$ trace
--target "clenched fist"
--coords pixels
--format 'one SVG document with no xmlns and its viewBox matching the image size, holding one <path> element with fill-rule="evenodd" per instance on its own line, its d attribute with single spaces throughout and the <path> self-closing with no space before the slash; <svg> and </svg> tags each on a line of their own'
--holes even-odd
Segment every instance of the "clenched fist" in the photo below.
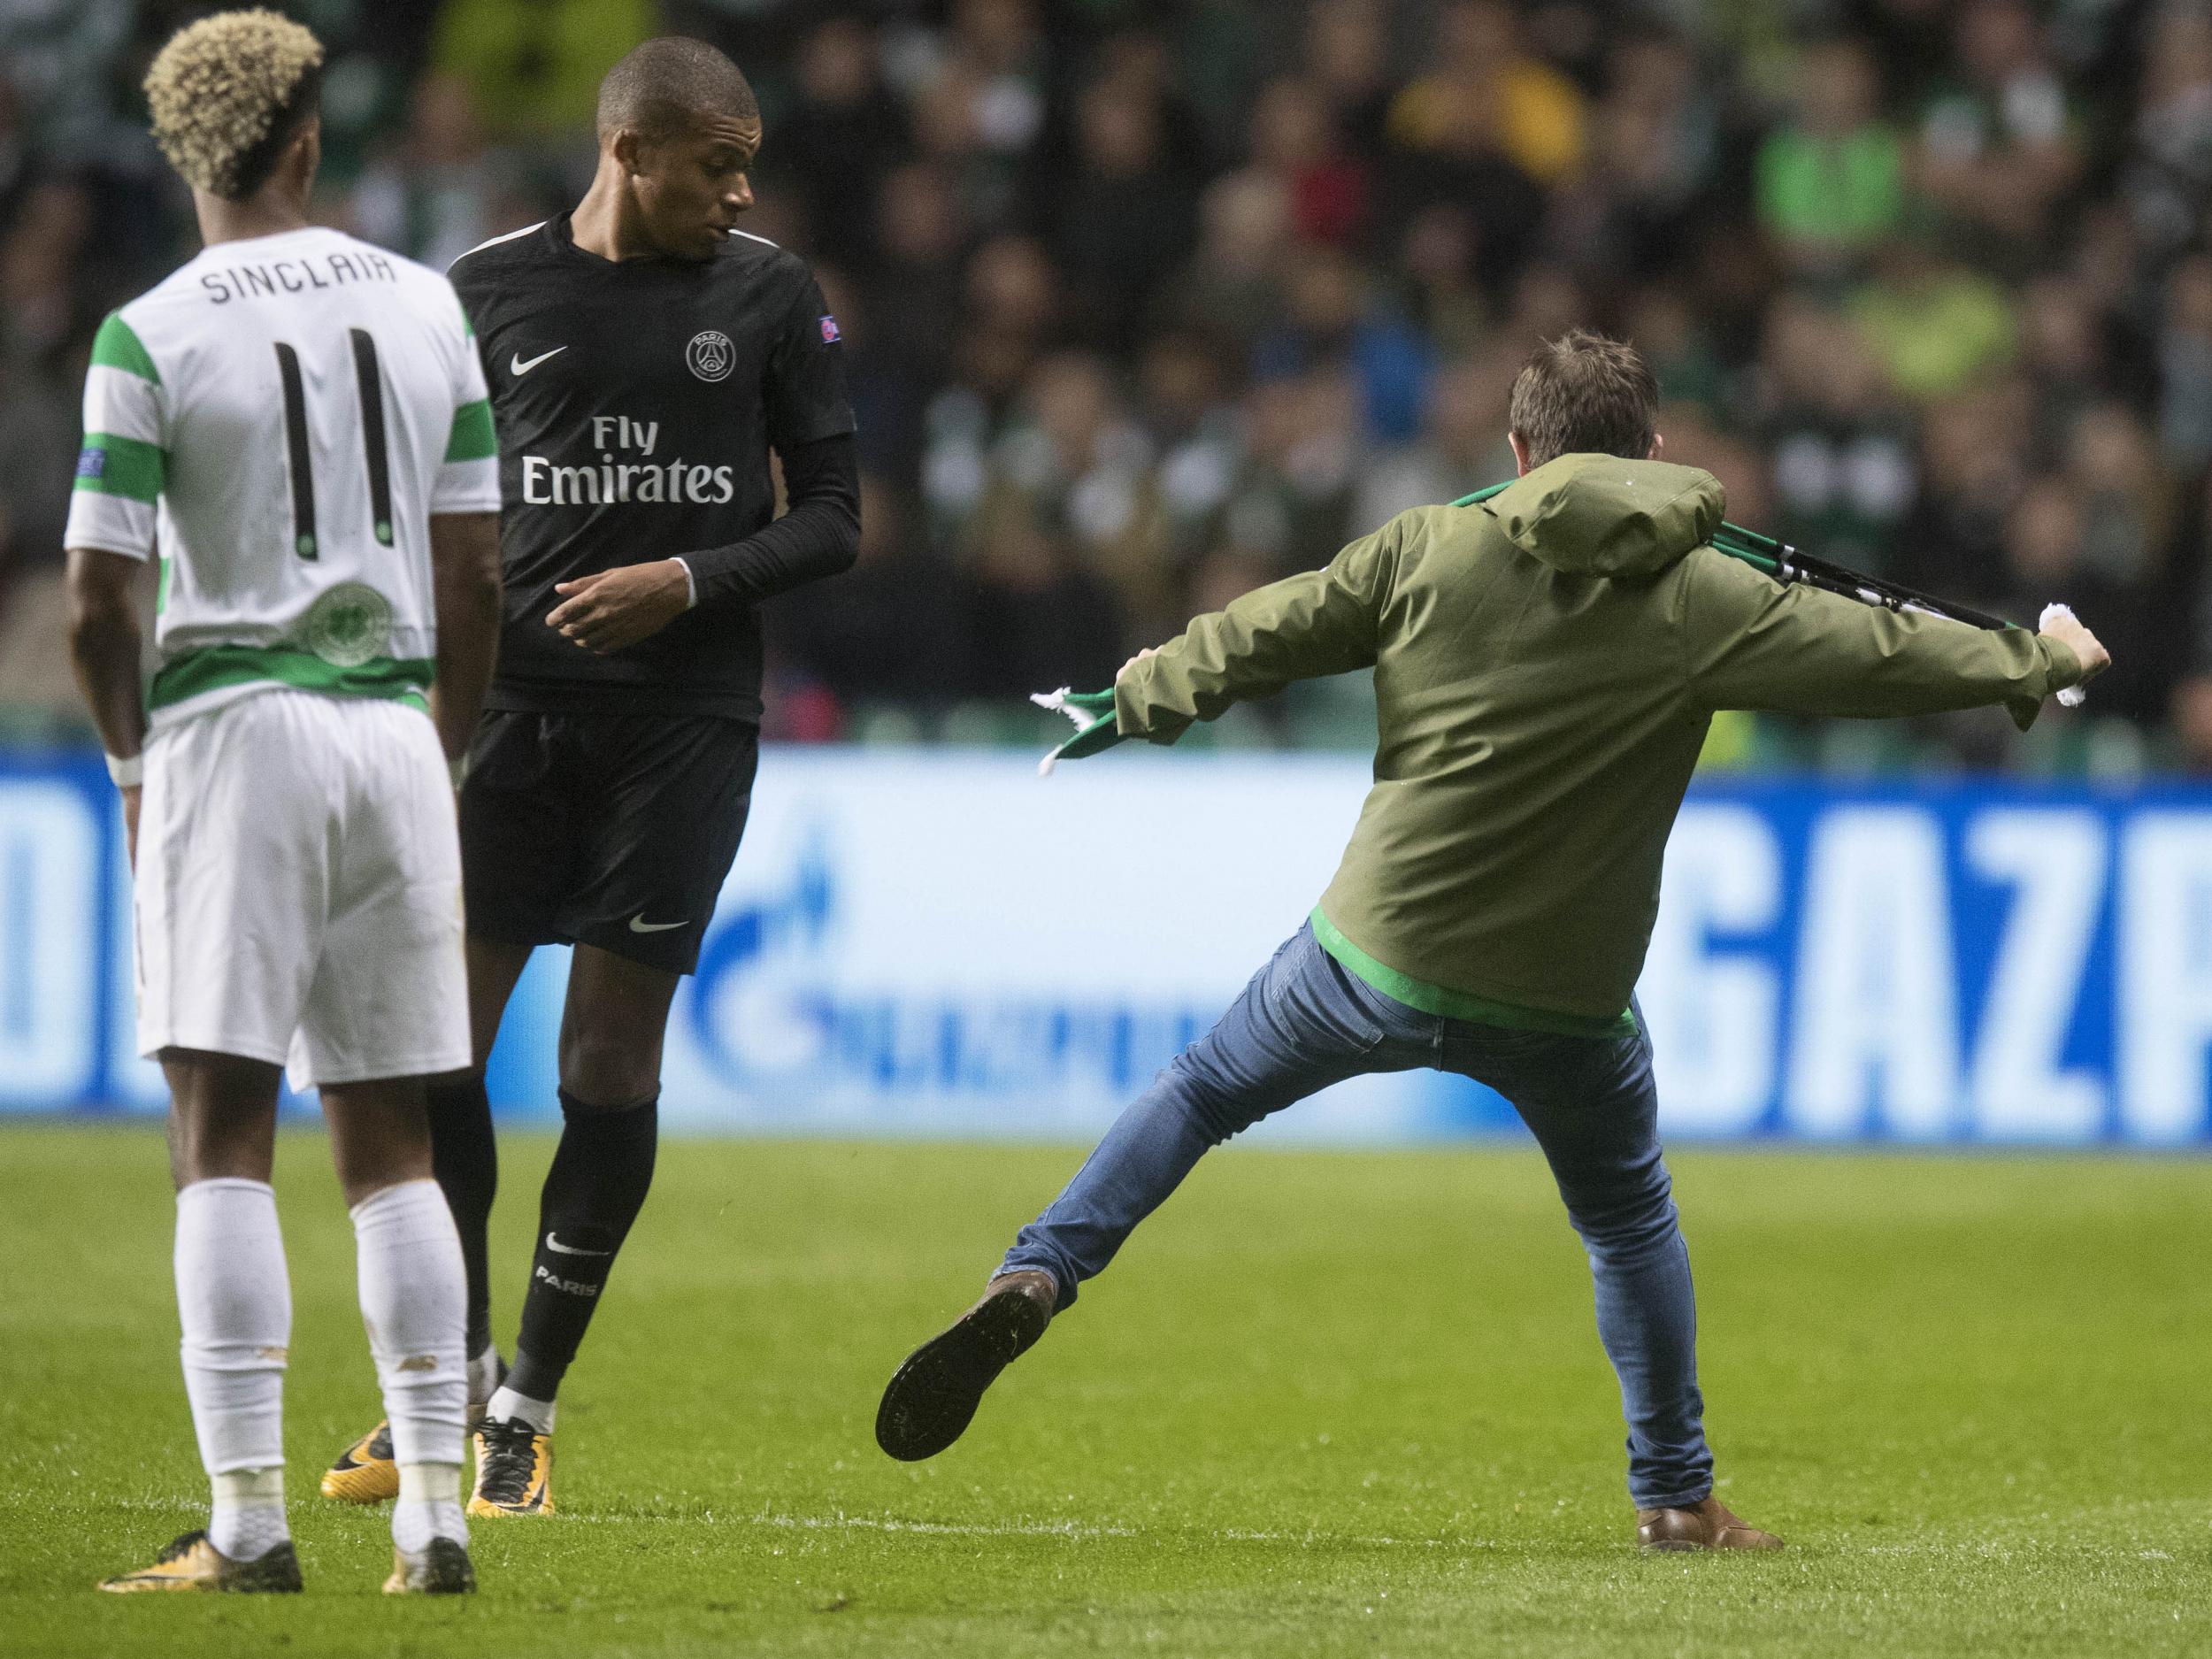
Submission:
<svg viewBox="0 0 2212 1659">
<path fill-rule="evenodd" d="M 2040 629 L 2042 634 L 2063 643 L 2071 649 L 2082 665 L 2084 683 L 2110 666 L 2110 655 L 2093 633 L 2068 611 L 2057 611 L 2056 614 L 2047 614 Z"/>
</svg>

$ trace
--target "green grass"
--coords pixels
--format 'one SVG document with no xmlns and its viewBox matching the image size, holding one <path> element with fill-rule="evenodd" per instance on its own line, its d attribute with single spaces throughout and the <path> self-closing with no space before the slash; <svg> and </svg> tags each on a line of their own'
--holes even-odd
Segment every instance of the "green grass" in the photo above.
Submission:
<svg viewBox="0 0 2212 1659">
<path fill-rule="evenodd" d="M 203 1491 L 177 1370 L 163 1149 L 144 1129 L 0 1131 L 0 1652 L 30 1654 L 1033 1655 L 2179 1655 L 2212 1651 L 2212 1469 L 2204 1394 L 2212 1283 L 2212 1164 L 2143 1161 L 1684 1154 L 1675 1168 L 1701 1289 L 1704 1383 L 1728 1501 L 1791 1542 L 1778 1557 L 1641 1558 L 1631 1548 L 1616 1396 L 1592 1330 L 1585 1266 L 1534 1155 L 1517 1149 L 1363 1156 L 1234 1150 L 1215 1156 L 995 1392 L 960 1446 L 918 1468 L 883 1459 L 870 1435 L 878 1390 L 902 1353 L 966 1302 L 1008 1237 L 1074 1165 L 1071 1149 L 674 1143 L 563 1403 L 555 1520 L 476 1527 L 482 1594 L 461 1605 L 386 1601 L 384 1520 L 313 1496 L 320 1463 L 376 1412 L 352 1292 L 352 1246 L 319 1136 L 287 1134 L 279 1164 L 297 1313 L 286 1430 L 304 1598 L 102 1598 L 89 1586 L 199 1522 Z M 497 1330 L 511 1333 L 547 1141 L 511 1138 L 496 1245 Z"/>
</svg>

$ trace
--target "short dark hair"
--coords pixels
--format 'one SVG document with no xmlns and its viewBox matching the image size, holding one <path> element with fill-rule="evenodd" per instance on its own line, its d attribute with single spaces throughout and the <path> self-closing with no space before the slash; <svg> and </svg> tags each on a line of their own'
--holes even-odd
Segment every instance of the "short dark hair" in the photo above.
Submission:
<svg viewBox="0 0 2212 1659">
<path fill-rule="evenodd" d="M 643 42 L 621 58 L 602 80 L 596 108 L 596 127 L 601 137 L 626 127 L 651 142 L 662 142 L 687 131 L 702 118 L 722 117 L 743 122 L 758 122 L 760 111 L 752 88 L 735 63 L 712 44 L 688 36 L 663 36 Z"/>
<path fill-rule="evenodd" d="M 1526 447 L 1532 467 L 1570 453 L 1602 453 L 1630 459 L 1645 459 L 1653 449 L 1658 388 L 1654 376 L 1634 347 L 1578 327 L 1537 349 L 1516 379 L 1509 398 L 1509 426 Z"/>
</svg>

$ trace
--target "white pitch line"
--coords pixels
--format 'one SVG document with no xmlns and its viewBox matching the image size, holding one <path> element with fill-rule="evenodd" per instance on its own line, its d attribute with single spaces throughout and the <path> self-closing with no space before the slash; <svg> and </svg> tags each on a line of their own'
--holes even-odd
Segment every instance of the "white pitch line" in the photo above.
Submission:
<svg viewBox="0 0 2212 1659">
<path fill-rule="evenodd" d="M 846 1531 L 935 1537 L 992 1539 L 1056 1538 L 1082 1541 L 1154 1537 L 1175 1540 L 1202 1538 L 1222 1542 L 1509 1553 L 1533 1548 L 1525 1540 L 1507 1543 L 1489 1540 L 1279 1532 L 1238 1528 L 1140 1527 L 1071 1519 L 996 1524 L 939 1522 L 852 1515 L 799 1516 L 764 1511 L 732 1514 L 616 1513 L 588 1514 L 561 1510 L 555 1524 L 621 1525 L 626 1524 L 744 1525 L 788 1531 L 833 1532 Z M 1824 1540 L 1824 1554 L 1844 1556 L 1909 1556 L 1935 1555 L 2008 1560 L 2016 1555 L 2085 1551 L 2055 1552 L 1994 1539 L 1938 1537 L 1891 1543 L 1855 1544 L 1841 1539 Z M 180 1496 L 174 1501 L 139 1498 L 104 1500 L 86 1507 L 169 1513 L 193 1510 L 202 1500 Z M 2085 1552 L 2158 1561 L 2173 1559 L 2167 1552 L 2122 1538 Z M 2178 1505 L 2131 1504 L 2122 1509 L 2170 1509 Z"/>
<path fill-rule="evenodd" d="M 1500 1547 L 1491 1541 L 1320 1532 L 1286 1532 L 1239 1528 L 1194 1529 L 1171 1526 L 1154 1529 L 1073 1520 L 1003 1523 L 955 1523 L 860 1516 L 799 1516 L 764 1512 L 723 1514 L 612 1513 L 587 1515 L 572 1509 L 560 1512 L 558 1522 L 598 1525 L 736 1525 L 796 1531 L 860 1531 L 930 1537 L 980 1538 L 1061 1538 L 1077 1541 L 1159 1536 L 1179 1538 L 1204 1537 L 1223 1542 L 1435 1549 L 1492 1550 Z M 173 1502 L 141 1498 L 113 1499 L 96 1506 L 160 1512 L 192 1509 L 196 1500 L 182 1497 Z"/>
<path fill-rule="evenodd" d="M 1138 1538 L 1153 1535 L 1183 1538 L 1200 1536 L 1227 1542 L 1394 1548 L 1491 1549 L 1498 1547 L 1486 1541 L 1317 1532 L 1283 1532 L 1237 1528 L 1196 1530 L 1179 1527 L 1150 1529 L 1074 1520 L 998 1524 L 933 1522 L 860 1516 L 808 1517 L 762 1512 L 732 1515 L 580 1515 L 571 1510 L 562 1518 L 616 1525 L 631 1522 L 735 1524 L 788 1530 L 825 1531 L 864 1531 L 934 1536 L 989 1538 L 1063 1538 L 1079 1540 Z"/>
</svg>

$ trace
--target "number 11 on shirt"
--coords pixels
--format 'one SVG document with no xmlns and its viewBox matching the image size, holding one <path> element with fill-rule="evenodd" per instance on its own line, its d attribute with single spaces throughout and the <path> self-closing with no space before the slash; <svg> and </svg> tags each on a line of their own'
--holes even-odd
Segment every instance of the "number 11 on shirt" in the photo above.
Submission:
<svg viewBox="0 0 2212 1659">
<path fill-rule="evenodd" d="M 367 469 L 374 538 L 388 548 L 394 542 L 388 456 L 380 366 L 373 337 L 364 328 L 349 328 L 359 396 L 361 431 Z M 274 345 L 282 388 L 294 518 L 294 550 L 303 560 L 317 559 L 316 505 L 303 376 L 296 347 L 280 341 Z"/>
</svg>

